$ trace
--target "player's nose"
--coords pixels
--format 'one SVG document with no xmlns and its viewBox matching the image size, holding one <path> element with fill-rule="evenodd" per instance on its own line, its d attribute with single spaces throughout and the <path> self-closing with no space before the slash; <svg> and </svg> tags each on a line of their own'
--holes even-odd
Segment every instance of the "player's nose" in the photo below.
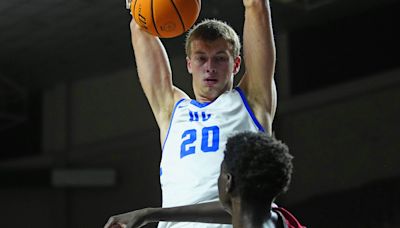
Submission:
<svg viewBox="0 0 400 228">
<path fill-rule="evenodd" d="M 206 69 L 208 73 L 212 72 L 212 73 L 216 72 L 216 64 L 212 59 L 211 57 L 210 59 L 208 59 L 205 65 Z"/>
</svg>

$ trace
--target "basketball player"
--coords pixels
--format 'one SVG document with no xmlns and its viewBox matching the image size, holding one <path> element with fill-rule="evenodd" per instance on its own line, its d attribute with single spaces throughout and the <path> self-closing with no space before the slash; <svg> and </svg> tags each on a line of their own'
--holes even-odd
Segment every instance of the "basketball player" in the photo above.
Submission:
<svg viewBox="0 0 400 228">
<path fill-rule="evenodd" d="M 162 207 L 172 207 L 210 202 L 204 212 L 217 211 L 221 214 L 226 215 L 218 201 L 217 180 L 227 138 L 231 133 L 245 130 L 257 132 L 261 131 L 272 132 L 272 123 L 276 108 L 276 90 L 273 76 L 275 68 L 275 50 L 270 13 L 269 0 L 242 0 L 245 10 L 245 16 L 243 36 L 243 59 L 246 66 L 246 70 L 238 85 L 234 87 L 233 78 L 239 71 L 242 60 L 240 53 L 241 46 L 239 38 L 235 31 L 225 23 L 215 20 L 206 20 L 197 25 L 188 33 L 186 42 L 187 68 L 192 77 L 192 82 L 195 99 L 190 99 L 186 93 L 172 84 L 172 74 L 167 54 L 159 38 L 150 35 L 144 31 L 132 19 L 131 26 L 132 43 L 140 82 L 150 105 L 160 130 L 160 139 L 163 151 L 160 167 L 160 179 L 162 187 Z M 222 225 L 185 223 L 161 222 L 158 227 L 225 227 Z M 106 227 L 110 224 L 123 224 L 132 223 L 127 213 L 125 217 L 117 216 L 111 217 Z M 224 221 L 230 221 L 230 216 L 226 216 Z"/>
<path fill-rule="evenodd" d="M 279 208 L 273 204 L 274 199 L 280 194 L 286 191 L 290 182 L 292 171 L 292 157 L 289 153 L 287 146 L 281 142 L 263 133 L 246 132 L 242 132 L 228 139 L 225 151 L 225 156 L 221 166 L 221 170 L 218 182 L 219 195 L 220 201 L 225 208 L 232 216 L 232 220 L 233 228 L 281 228 L 285 227 L 294 228 L 303 228 L 301 225 L 293 215 L 283 208 Z"/>
</svg>

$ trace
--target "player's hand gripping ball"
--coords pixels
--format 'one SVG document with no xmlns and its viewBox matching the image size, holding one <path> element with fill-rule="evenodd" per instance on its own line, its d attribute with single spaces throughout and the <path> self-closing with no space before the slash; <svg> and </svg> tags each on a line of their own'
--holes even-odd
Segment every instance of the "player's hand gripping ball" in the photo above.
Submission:
<svg viewBox="0 0 400 228">
<path fill-rule="evenodd" d="M 146 31 L 153 35 L 163 38 L 170 38 L 178 36 L 190 29 L 197 19 L 199 15 L 201 7 L 201 0 L 132 0 L 130 7 L 133 16 L 137 24 L 138 24 Z"/>
</svg>

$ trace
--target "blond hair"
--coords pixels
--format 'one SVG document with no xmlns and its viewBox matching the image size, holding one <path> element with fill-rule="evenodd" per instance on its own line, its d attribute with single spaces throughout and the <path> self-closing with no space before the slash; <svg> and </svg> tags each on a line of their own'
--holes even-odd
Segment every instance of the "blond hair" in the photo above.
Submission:
<svg viewBox="0 0 400 228">
<path fill-rule="evenodd" d="M 191 44 L 193 40 L 215 41 L 220 38 L 224 39 L 230 46 L 232 56 L 236 57 L 236 56 L 240 55 L 241 45 L 240 40 L 238 35 L 232 27 L 225 22 L 215 19 L 206 19 L 201 22 L 195 25 L 187 34 L 186 38 L 185 47 L 186 54 L 189 58 L 191 54 Z"/>
</svg>

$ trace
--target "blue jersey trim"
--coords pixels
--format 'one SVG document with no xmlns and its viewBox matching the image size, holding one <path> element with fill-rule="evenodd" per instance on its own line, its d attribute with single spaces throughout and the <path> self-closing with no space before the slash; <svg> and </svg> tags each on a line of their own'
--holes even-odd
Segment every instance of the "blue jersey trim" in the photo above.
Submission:
<svg viewBox="0 0 400 228">
<path fill-rule="evenodd" d="M 259 122 L 255 116 L 252 110 L 251 109 L 250 105 L 248 103 L 243 91 L 238 87 L 233 88 L 239 93 L 246 108 L 249 114 L 253 121 L 259 129 L 260 131 L 265 132 L 265 130 L 261 124 Z"/>
<path fill-rule="evenodd" d="M 190 103 L 200 108 L 206 107 L 207 106 L 213 102 L 209 102 L 201 103 L 195 100 L 191 100 L 191 102 Z"/>
<path fill-rule="evenodd" d="M 175 111 L 180 103 L 186 99 L 183 98 L 181 99 L 175 104 L 171 117 L 170 121 L 169 126 L 166 137 L 165 138 L 164 142 L 162 146 L 162 151 L 164 147 L 168 137 L 171 127 Z"/>
<path fill-rule="evenodd" d="M 171 117 L 170 121 L 169 126 L 166 137 L 165 138 L 164 142 L 162 146 L 162 152 L 163 150 L 163 149 L 168 138 L 172 123 L 174 116 L 175 111 L 180 103 L 186 99 L 183 98 L 181 99 L 175 104 Z M 162 174 L 162 169 L 160 166 L 160 177 Z"/>
<path fill-rule="evenodd" d="M 168 138 L 169 132 L 171 129 L 172 121 L 174 118 L 175 111 L 178 106 L 181 102 L 185 100 L 185 98 L 180 99 L 178 102 L 176 102 L 174 109 L 173 111 L 172 109 L 171 121 L 170 119 L 169 124 L 167 134 L 165 137 L 165 138 L 162 148 L 164 151 L 165 142 L 166 142 Z"/>
</svg>

